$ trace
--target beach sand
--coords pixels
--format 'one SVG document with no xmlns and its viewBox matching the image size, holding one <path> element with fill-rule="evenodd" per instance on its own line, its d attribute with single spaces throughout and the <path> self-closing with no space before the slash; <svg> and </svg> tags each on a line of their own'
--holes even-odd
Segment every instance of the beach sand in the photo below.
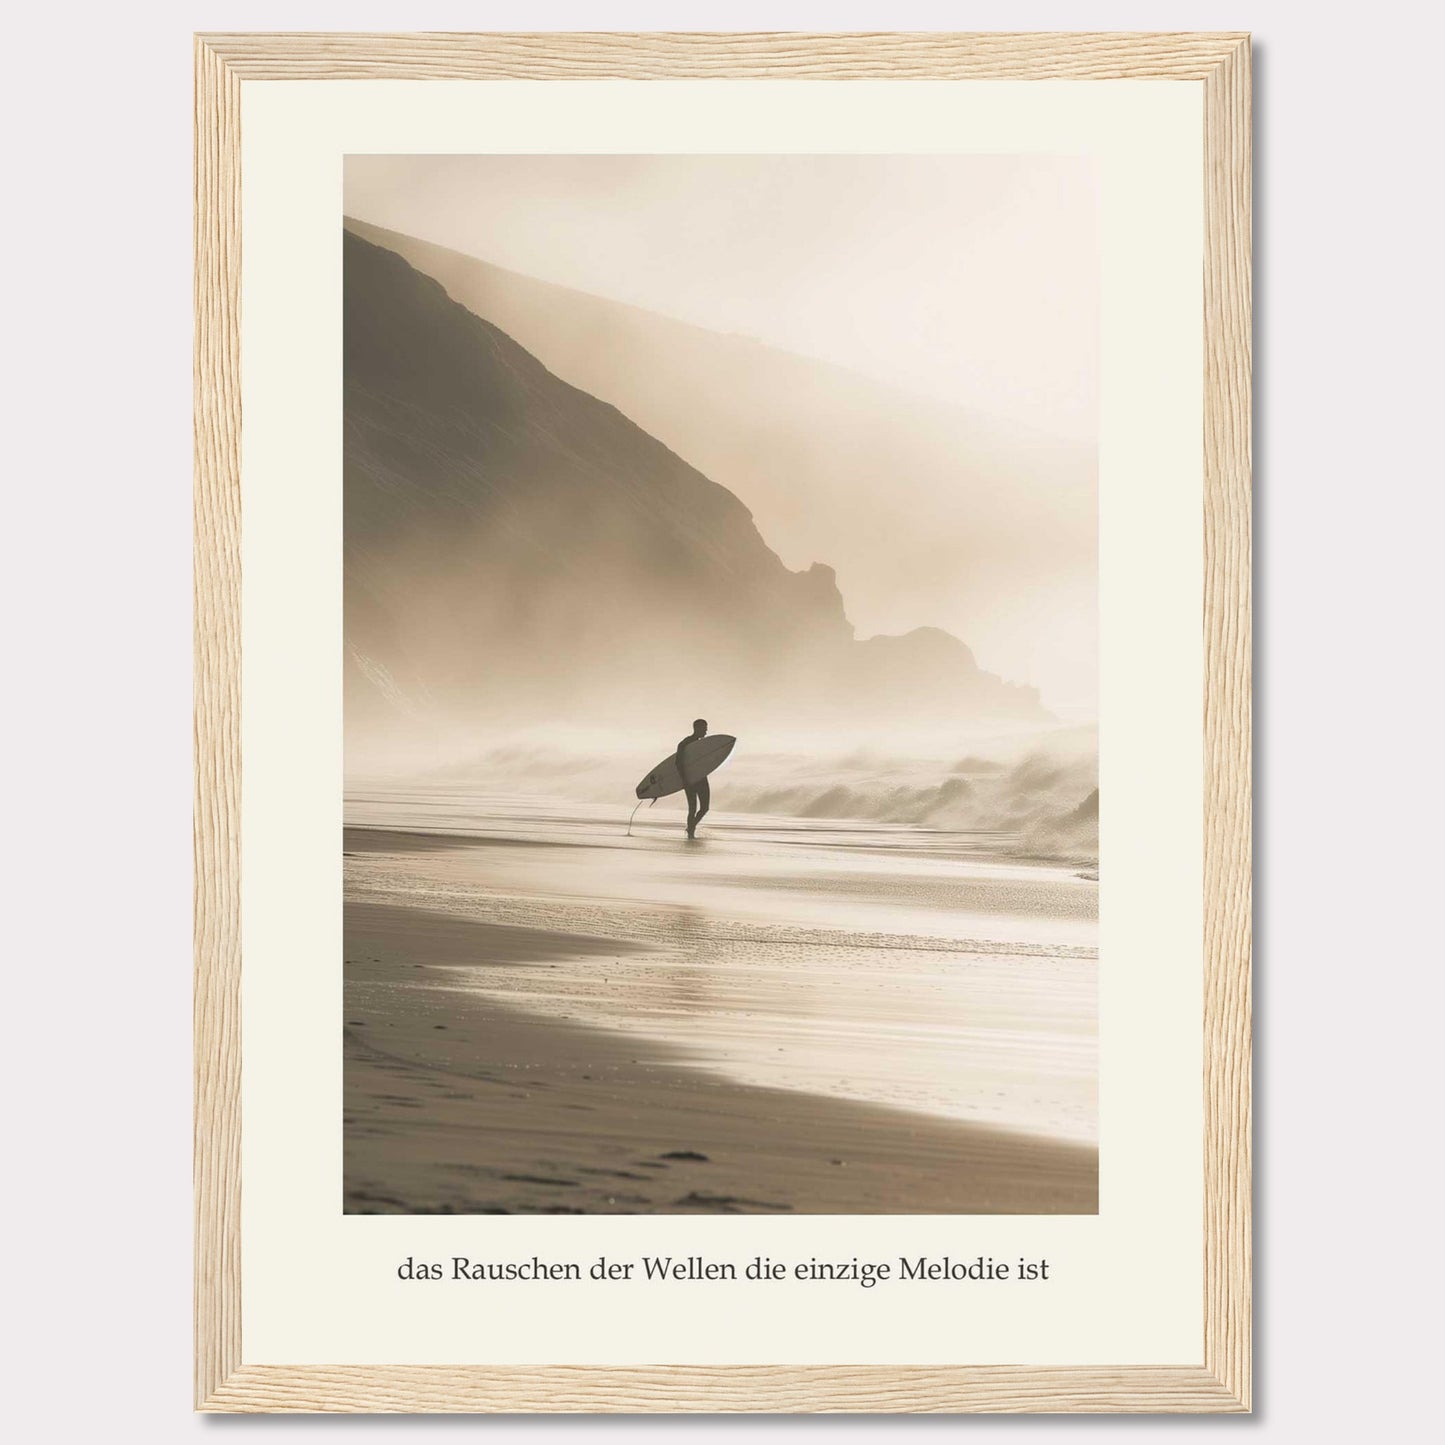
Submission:
<svg viewBox="0 0 1445 1445">
<path fill-rule="evenodd" d="M 988 840 L 903 827 L 716 815 L 693 845 L 661 804 L 628 838 L 615 809 L 420 791 L 353 793 L 347 797 L 345 951 L 345 1207 L 349 1212 L 1092 1213 L 1097 1209 L 1096 1030 L 1097 883 L 1070 870 L 1002 859 Z"/>
</svg>

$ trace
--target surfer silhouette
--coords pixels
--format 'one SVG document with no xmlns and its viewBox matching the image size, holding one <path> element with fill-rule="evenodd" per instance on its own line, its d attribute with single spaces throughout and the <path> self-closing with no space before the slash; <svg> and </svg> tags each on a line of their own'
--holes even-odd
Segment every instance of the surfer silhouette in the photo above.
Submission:
<svg viewBox="0 0 1445 1445">
<path fill-rule="evenodd" d="M 697 825 L 709 811 L 711 790 L 706 776 L 719 768 L 731 753 L 738 739 L 726 734 L 709 734 L 706 719 L 696 719 L 693 725 L 693 732 L 678 743 L 675 750 L 644 776 L 635 790 L 639 808 L 644 801 L 656 802 L 660 798 L 684 792 L 688 801 L 687 836 L 693 840 Z M 628 823 L 628 837 L 637 811 L 635 807 Z"/>
<path fill-rule="evenodd" d="M 695 783 L 688 783 L 684 760 L 684 754 L 689 745 L 701 740 L 706 735 L 708 725 L 706 719 L 695 719 L 692 733 L 679 742 L 675 756 L 678 773 L 682 777 L 688 806 L 687 829 L 688 838 L 694 838 L 696 826 L 708 811 L 710 803 L 710 787 L 706 777 L 699 778 Z"/>
</svg>

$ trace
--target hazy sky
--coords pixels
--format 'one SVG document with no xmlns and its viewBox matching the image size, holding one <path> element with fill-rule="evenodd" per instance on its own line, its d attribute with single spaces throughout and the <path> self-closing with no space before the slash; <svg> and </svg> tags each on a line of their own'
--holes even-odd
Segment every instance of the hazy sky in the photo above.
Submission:
<svg viewBox="0 0 1445 1445">
<path fill-rule="evenodd" d="M 352 216 L 456 249 L 513 270 L 839 364 L 954 404 L 1007 416 L 1051 435 L 1092 443 L 1096 435 L 1099 280 L 1093 170 L 1081 158 L 1016 156 L 378 156 L 347 158 L 346 209 Z"/>
</svg>

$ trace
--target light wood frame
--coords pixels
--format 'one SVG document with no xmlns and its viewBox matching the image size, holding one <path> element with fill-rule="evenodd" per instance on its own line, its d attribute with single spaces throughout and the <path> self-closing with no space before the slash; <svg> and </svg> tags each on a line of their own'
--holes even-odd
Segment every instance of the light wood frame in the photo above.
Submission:
<svg viewBox="0 0 1445 1445">
<path fill-rule="evenodd" d="M 1237 1412 L 1250 1410 L 1251 1269 L 1250 402 L 1250 48 L 1247 34 L 240 34 L 196 36 L 195 213 L 195 1212 L 196 1406 L 208 1411 L 465 1412 Z M 604 1366 L 272 1366 L 243 1363 L 240 1264 L 240 443 L 240 98 L 246 80 L 671 78 L 779 79 L 1162 79 L 1201 83 L 1205 125 L 1204 407 L 1205 653 L 1204 1306 L 1201 1365 L 1104 1367 Z"/>
</svg>

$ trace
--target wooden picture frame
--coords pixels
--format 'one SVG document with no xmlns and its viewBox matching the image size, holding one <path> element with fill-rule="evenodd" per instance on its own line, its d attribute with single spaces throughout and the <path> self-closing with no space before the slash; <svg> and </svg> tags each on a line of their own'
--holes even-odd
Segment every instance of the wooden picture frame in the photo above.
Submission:
<svg viewBox="0 0 1445 1445">
<path fill-rule="evenodd" d="M 196 1407 L 207 1411 L 610 1412 L 1214 1412 L 1250 1410 L 1251 1267 L 1250 1172 L 1250 52 L 1246 34 L 609 34 L 211 34 L 195 38 L 195 752 L 195 1213 Z M 1205 793 L 1204 1159 L 1202 1364 L 1100 1367 L 668 1366 L 268 1366 L 244 1360 L 241 1317 L 240 758 L 240 133 L 242 89 L 253 80 L 695 78 L 792 79 L 1165 80 L 1201 86 L 1204 117 L 1205 264 L 1201 292 L 1204 311 Z"/>
</svg>

